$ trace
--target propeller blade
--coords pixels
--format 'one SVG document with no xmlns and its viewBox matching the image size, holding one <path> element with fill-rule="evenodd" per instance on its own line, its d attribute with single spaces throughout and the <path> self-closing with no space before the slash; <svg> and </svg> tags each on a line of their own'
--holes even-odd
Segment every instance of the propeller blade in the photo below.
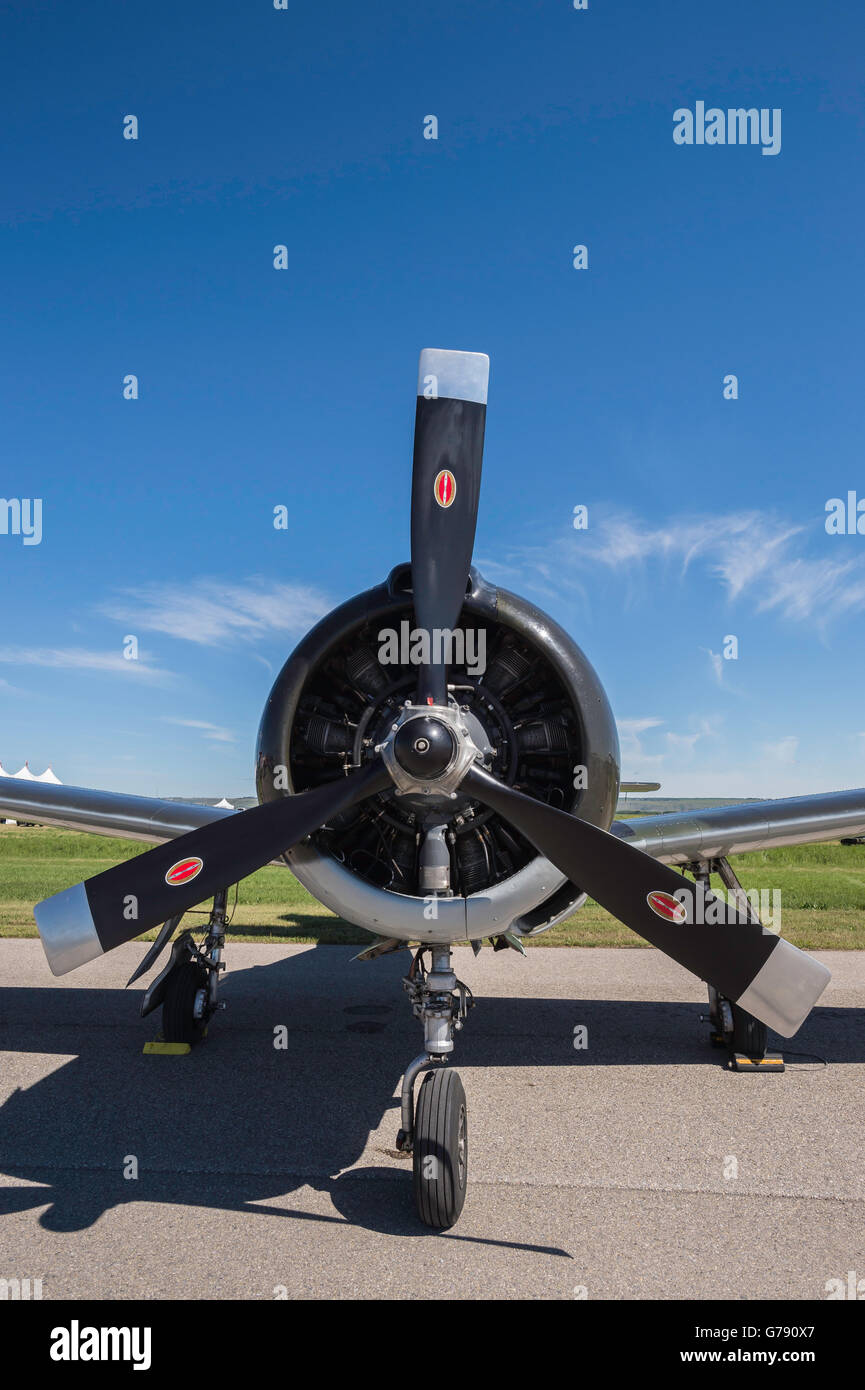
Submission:
<svg viewBox="0 0 865 1390">
<path fill-rule="evenodd" d="M 481 475 L 489 368 L 489 358 L 484 354 L 425 348 L 420 355 L 415 433 L 411 515 L 411 564 L 416 626 L 433 642 L 433 634 L 455 629 L 464 603 L 474 543 Z M 432 651 L 430 663 L 420 668 L 418 702 L 447 704 L 447 667 Z"/>
<path fill-rule="evenodd" d="M 33 912 L 53 974 L 61 975 L 191 908 L 219 890 L 253 873 L 351 805 L 393 785 L 384 766 L 378 759 L 361 770 L 337 782 L 260 805 L 188 833 L 115 866 L 38 904 Z"/>
<path fill-rule="evenodd" d="M 763 928 L 742 910 L 733 921 L 727 905 L 719 903 L 718 925 L 698 921 L 696 885 L 612 834 L 509 788 L 475 765 L 466 775 L 459 789 L 494 809 L 529 839 L 543 855 L 615 917 L 734 1002 L 787 1038 L 797 1032 L 831 977 L 824 965 Z M 702 900 L 706 908 L 718 899 L 708 892 Z"/>
</svg>

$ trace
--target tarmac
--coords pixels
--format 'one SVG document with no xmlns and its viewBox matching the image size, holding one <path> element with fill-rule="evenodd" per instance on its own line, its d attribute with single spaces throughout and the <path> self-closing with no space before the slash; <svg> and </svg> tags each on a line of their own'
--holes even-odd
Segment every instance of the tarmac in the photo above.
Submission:
<svg viewBox="0 0 865 1390">
<path fill-rule="evenodd" d="M 145 981 L 122 988 L 146 948 L 134 942 L 62 979 L 51 976 L 38 940 L 1 940 L 0 956 L 0 1279 L 42 1279 L 42 1299 L 689 1299 L 826 1299 L 829 1280 L 865 1276 L 865 952 L 816 952 L 833 970 L 832 983 L 794 1040 L 769 1039 L 786 1054 L 784 1074 L 738 1075 L 709 1041 L 704 985 L 654 950 L 531 948 L 528 953 L 456 950 L 456 968 L 477 999 L 453 1056 L 469 1105 L 469 1189 L 461 1220 L 446 1234 L 428 1230 L 413 1212 L 410 1159 L 395 1152 L 401 1072 L 421 1050 L 421 1032 L 400 985 L 410 959 L 405 951 L 364 963 L 351 961 L 359 947 L 228 944 L 220 1011 L 204 1043 L 183 1057 L 144 1055 L 143 1044 L 159 1035 L 159 1014 L 138 1017 Z"/>
</svg>

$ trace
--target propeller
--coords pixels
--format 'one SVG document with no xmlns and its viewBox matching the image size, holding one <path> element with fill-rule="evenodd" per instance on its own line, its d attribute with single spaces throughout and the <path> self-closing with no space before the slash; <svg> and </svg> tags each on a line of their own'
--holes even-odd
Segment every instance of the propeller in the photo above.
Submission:
<svg viewBox="0 0 865 1390">
<path fill-rule="evenodd" d="M 747 911 L 737 912 L 733 921 L 725 903 L 717 925 L 696 920 L 718 899 L 706 892 L 701 912 L 697 910 L 695 884 L 608 832 L 508 787 L 474 764 L 464 778 L 459 789 L 489 806 L 525 835 L 548 860 L 625 925 L 786 1038 L 798 1030 L 828 982 L 831 973 L 825 966 L 752 920 Z"/>
<path fill-rule="evenodd" d="M 416 624 L 431 644 L 431 660 L 420 667 L 417 696 L 418 703 L 447 705 L 447 671 L 443 660 L 436 659 L 434 633 L 455 629 L 464 603 L 475 537 L 482 462 L 490 358 L 483 354 L 425 348 L 420 355 L 415 432 L 411 512 L 411 573 Z"/>
<path fill-rule="evenodd" d="M 221 889 L 253 873 L 348 807 L 392 785 L 380 758 L 363 768 L 335 781 L 290 797 L 283 797 L 204 826 L 121 863 L 39 903 L 33 911 L 53 974 L 60 975 L 181 914 Z"/>
<path fill-rule="evenodd" d="M 489 365 L 485 354 L 426 349 L 420 356 L 412 486 L 411 533 L 412 588 L 416 623 L 430 645 L 418 678 L 417 703 L 441 708 L 406 720 L 385 752 L 413 781 L 431 785 L 447 774 L 453 787 L 490 807 L 521 832 L 556 867 L 632 930 L 786 1037 L 797 1031 L 831 976 L 826 967 L 760 926 L 745 911 L 723 926 L 697 921 L 695 885 L 610 833 L 504 785 L 471 759 L 476 751 L 449 726 L 446 651 L 432 639 L 456 628 L 464 602 L 473 550 L 481 476 Z M 392 786 L 392 770 L 379 758 L 335 782 L 223 819 L 142 854 L 40 903 L 34 911 L 52 971 L 59 975 L 163 922 L 166 926 L 147 958 L 170 936 L 169 927 L 184 911 L 263 866 L 350 806 Z M 705 906 L 719 900 L 706 893 Z"/>
</svg>

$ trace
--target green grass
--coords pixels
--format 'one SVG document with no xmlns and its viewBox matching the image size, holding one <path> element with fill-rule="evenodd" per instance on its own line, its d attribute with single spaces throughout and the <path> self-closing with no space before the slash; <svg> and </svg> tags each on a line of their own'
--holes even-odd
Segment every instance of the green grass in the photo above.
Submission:
<svg viewBox="0 0 865 1390">
<path fill-rule="evenodd" d="M 733 866 L 745 889 L 781 890 L 781 933 L 799 947 L 817 949 L 865 949 L 865 847 L 830 844 L 788 847 L 733 857 Z M 0 827 L 0 937 L 37 936 L 32 913 L 34 903 L 149 848 L 147 844 L 56 829 Z M 370 935 L 322 907 L 287 870 L 271 867 L 259 871 L 241 884 L 239 901 L 229 932 L 229 940 L 367 944 Z M 640 947 L 644 943 L 591 901 L 574 916 L 537 939 L 543 945 Z M 153 931 L 141 939 L 153 939 Z"/>
</svg>

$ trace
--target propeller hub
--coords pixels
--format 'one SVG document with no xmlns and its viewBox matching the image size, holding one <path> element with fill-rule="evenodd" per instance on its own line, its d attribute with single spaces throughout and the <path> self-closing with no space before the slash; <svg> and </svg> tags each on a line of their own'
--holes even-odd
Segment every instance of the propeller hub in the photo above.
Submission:
<svg viewBox="0 0 865 1390">
<path fill-rule="evenodd" d="M 458 747 L 451 729 L 441 720 L 432 716 L 422 715 L 411 719 L 400 727 L 395 736 L 393 744 L 394 755 L 401 768 L 413 778 L 433 780 L 439 777 L 453 762 Z"/>
<path fill-rule="evenodd" d="M 473 716 L 453 705 L 428 707 L 406 702 L 386 741 L 375 746 L 375 752 L 381 755 L 398 795 L 410 797 L 422 796 L 426 800 L 446 798 L 449 803 L 457 800 L 458 789 L 469 767 L 476 761 L 483 762 L 485 756 L 494 752 L 487 746 L 483 728 Z M 479 737 L 482 748 L 474 741 L 473 732 Z"/>
</svg>

